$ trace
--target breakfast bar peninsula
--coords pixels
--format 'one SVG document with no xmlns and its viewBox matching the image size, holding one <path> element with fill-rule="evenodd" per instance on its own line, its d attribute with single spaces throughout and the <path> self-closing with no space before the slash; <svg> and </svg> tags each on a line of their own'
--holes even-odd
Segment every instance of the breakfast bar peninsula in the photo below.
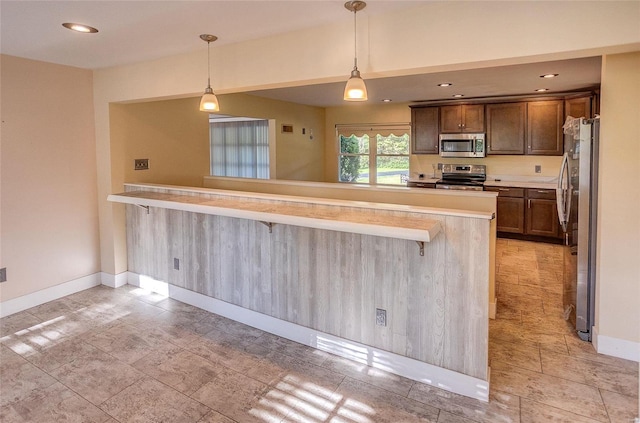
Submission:
<svg viewBox="0 0 640 423">
<path fill-rule="evenodd" d="M 125 184 L 125 192 L 109 195 L 109 201 L 126 204 L 127 251 L 129 283 L 139 285 L 148 280 L 166 283 L 171 297 L 283 337 L 431 385 L 485 401 L 489 393 L 488 344 L 488 322 L 490 311 L 491 245 L 495 240 L 494 214 L 491 210 L 433 207 L 358 200 L 358 190 L 345 191 L 352 200 L 314 197 L 313 192 L 327 187 L 308 185 L 304 196 L 260 192 L 248 184 L 244 190 L 184 187 L 150 184 Z M 433 203 L 459 202 L 462 195 L 470 205 L 477 201 L 495 204 L 495 193 L 434 193 Z M 377 189 L 379 197 L 393 199 L 393 192 L 425 202 L 425 193 L 403 187 L 403 191 Z M 272 184 L 267 190 L 276 191 L 287 184 Z"/>
</svg>

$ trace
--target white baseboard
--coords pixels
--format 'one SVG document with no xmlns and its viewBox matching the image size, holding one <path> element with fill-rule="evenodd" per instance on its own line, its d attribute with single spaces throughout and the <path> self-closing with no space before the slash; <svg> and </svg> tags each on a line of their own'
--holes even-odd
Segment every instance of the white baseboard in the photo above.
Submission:
<svg viewBox="0 0 640 423">
<path fill-rule="evenodd" d="M 117 288 L 126 285 L 128 281 L 128 272 L 123 272 L 116 275 L 104 272 L 101 272 L 101 284 L 113 288 Z"/>
<path fill-rule="evenodd" d="M 10 300 L 4 301 L 0 303 L 0 317 L 5 317 L 16 313 L 71 294 L 100 285 L 101 283 L 101 273 L 95 273 L 90 275 L 66 282 L 16 298 Z"/>
<path fill-rule="evenodd" d="M 592 342 L 597 352 L 603 354 L 638 362 L 640 362 L 640 343 L 598 334 L 597 328 L 593 326 L 592 331 L 593 331 Z"/>
<path fill-rule="evenodd" d="M 130 272 L 128 278 L 129 284 L 143 287 L 160 292 L 168 292 L 169 297 L 208 311 L 302 344 L 378 368 L 414 380 L 459 394 L 487 402 L 489 394 L 489 382 L 413 359 L 335 336 L 240 307 L 214 298 L 155 280 L 148 280 Z"/>
<path fill-rule="evenodd" d="M 490 319 L 494 319 L 496 318 L 497 308 L 497 297 L 495 302 L 490 302 L 489 305 L 489 317 Z"/>
</svg>

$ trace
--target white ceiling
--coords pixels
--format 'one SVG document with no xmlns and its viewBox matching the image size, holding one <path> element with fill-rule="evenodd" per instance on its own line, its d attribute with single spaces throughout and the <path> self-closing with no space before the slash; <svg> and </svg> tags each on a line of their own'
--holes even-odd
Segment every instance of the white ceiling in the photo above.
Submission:
<svg viewBox="0 0 640 423">
<path fill-rule="evenodd" d="M 83 68 L 96 69 L 150 60 L 206 48 L 198 34 L 210 33 L 219 36 L 217 43 L 229 44 L 349 19 L 353 16 L 343 8 L 344 1 L 321 0 L 311 1 L 108 1 L 14 1 L 0 0 L 0 51 L 4 54 Z M 596 85 L 600 83 L 600 57 L 561 61 L 389 78 L 367 79 L 370 103 L 389 98 L 396 102 L 448 99 L 455 93 L 463 93 L 467 99 L 471 97 L 533 93 L 534 89 L 543 87 L 555 91 L 568 91 Z M 257 91 L 252 94 L 309 105 L 326 106 L 343 104 L 342 97 L 343 83 Z M 368 0 L 368 7 L 362 13 L 381 14 L 404 8 L 420 6 L 421 1 Z M 61 27 L 64 22 L 82 23 L 99 28 L 98 34 L 78 34 Z M 561 76 L 552 80 L 540 80 L 539 75 L 552 72 Z M 446 88 L 436 87 L 439 82 L 452 82 L 454 86 Z M 345 67 L 345 81 L 350 71 L 350 62 Z"/>
<path fill-rule="evenodd" d="M 36 1 L 24 0 L 14 1 L 0 0 L 1 52 L 5 54 L 84 68 L 95 69 L 145 61 L 205 48 L 206 44 L 199 38 L 199 34 L 208 33 L 218 36 L 217 44 L 229 44 L 331 23 L 342 20 L 352 20 L 352 14 L 345 9 L 343 0 L 289 1 L 260 0 L 256 1 L 221 1 L 217 0 L 199 1 L 90 1 Z M 369 0 L 369 6 L 360 13 L 381 14 L 404 8 L 419 6 L 420 1 L 395 1 Z M 95 34 L 80 34 L 61 27 L 64 22 L 81 23 L 95 27 L 100 31 Z"/>
<path fill-rule="evenodd" d="M 465 98 L 517 95 L 536 95 L 535 89 L 548 88 L 550 93 L 572 91 L 593 87 L 600 84 L 601 60 L 600 56 L 587 58 L 465 70 L 366 80 L 369 103 L 382 102 L 383 99 L 390 99 L 395 102 L 418 102 L 434 100 L 452 100 L 454 94 L 463 94 Z M 291 102 L 325 107 L 345 104 L 342 99 L 345 82 L 279 89 L 255 91 L 250 94 Z M 543 79 L 539 76 L 549 73 L 558 73 L 559 77 L 551 79 Z M 454 85 L 440 88 L 438 84 L 446 82 Z"/>
</svg>

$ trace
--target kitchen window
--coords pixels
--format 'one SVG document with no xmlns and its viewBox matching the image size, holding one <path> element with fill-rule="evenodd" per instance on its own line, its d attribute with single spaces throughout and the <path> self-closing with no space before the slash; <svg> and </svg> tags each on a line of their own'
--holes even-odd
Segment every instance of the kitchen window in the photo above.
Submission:
<svg viewBox="0 0 640 423">
<path fill-rule="evenodd" d="M 389 185 L 405 185 L 409 174 L 410 124 L 388 124 L 386 125 L 337 125 L 336 130 L 339 149 L 338 166 L 338 182 L 351 183 Z"/>
<path fill-rule="evenodd" d="M 266 179 L 270 177 L 269 121 L 261 119 L 225 117 L 221 118 L 217 115 L 210 115 L 210 170 L 212 176 L 221 176 Z"/>
</svg>

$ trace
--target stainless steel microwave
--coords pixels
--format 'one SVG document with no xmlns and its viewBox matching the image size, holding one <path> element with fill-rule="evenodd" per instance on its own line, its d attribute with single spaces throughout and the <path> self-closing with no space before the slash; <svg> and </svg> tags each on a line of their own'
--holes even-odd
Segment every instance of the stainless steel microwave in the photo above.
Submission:
<svg viewBox="0 0 640 423">
<path fill-rule="evenodd" d="M 458 134 L 440 134 L 440 155 L 443 157 L 485 157 L 486 153 L 485 133 L 460 133 Z"/>
</svg>

